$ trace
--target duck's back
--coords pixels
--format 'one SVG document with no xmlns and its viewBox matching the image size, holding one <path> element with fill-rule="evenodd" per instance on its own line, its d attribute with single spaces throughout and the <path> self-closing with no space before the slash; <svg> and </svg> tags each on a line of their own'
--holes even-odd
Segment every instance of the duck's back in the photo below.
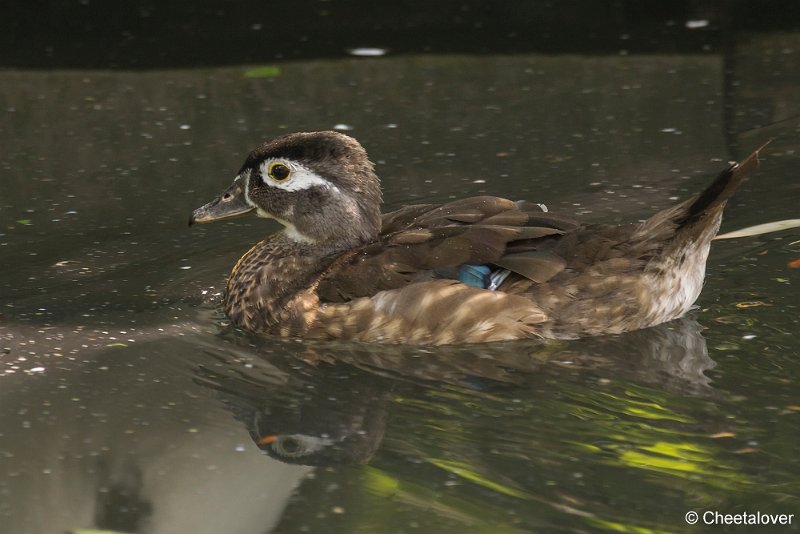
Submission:
<svg viewBox="0 0 800 534">
<path fill-rule="evenodd" d="M 570 218 L 544 211 L 542 206 L 525 202 L 514 202 L 503 198 L 485 196 L 463 199 L 442 205 L 414 205 L 384 215 L 382 232 L 376 241 L 340 257 L 320 282 L 318 289 L 321 299 L 326 302 L 341 302 L 360 297 L 370 297 L 381 291 L 400 289 L 410 284 L 439 279 L 458 280 L 462 266 L 489 266 L 495 270 L 507 270 L 540 282 L 545 281 L 564 268 L 564 261 L 549 252 L 549 247 L 567 233 L 580 227 L 579 223 Z"/>
<path fill-rule="evenodd" d="M 724 204 L 744 177 L 758 164 L 755 153 L 746 160 L 725 170 L 709 188 L 677 205 L 661 211 L 643 223 L 618 226 L 582 225 L 567 217 L 544 211 L 539 205 L 493 197 L 474 197 L 439 206 L 411 206 L 384 216 L 380 239 L 336 260 L 320 280 L 317 289 L 321 304 L 310 334 L 320 337 L 411 343 L 443 343 L 497 341 L 530 337 L 567 338 L 618 333 L 652 326 L 684 315 L 701 293 L 710 244 L 719 227 Z M 505 271 L 507 275 L 494 291 L 460 282 L 459 269 L 465 265 Z"/>
</svg>

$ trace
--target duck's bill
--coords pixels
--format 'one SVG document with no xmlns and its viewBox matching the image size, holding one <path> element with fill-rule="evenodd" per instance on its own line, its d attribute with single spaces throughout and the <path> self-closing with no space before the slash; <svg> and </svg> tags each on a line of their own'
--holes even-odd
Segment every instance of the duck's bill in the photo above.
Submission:
<svg viewBox="0 0 800 534">
<path fill-rule="evenodd" d="M 234 218 L 247 214 L 255 210 L 255 208 L 246 202 L 242 180 L 237 179 L 229 188 L 213 201 L 193 211 L 188 222 L 190 226 L 195 223 L 199 224 Z"/>
</svg>

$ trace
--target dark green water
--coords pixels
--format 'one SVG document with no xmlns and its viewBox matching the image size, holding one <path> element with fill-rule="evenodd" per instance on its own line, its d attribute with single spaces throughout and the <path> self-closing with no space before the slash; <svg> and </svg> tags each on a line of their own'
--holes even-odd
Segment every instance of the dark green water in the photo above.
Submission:
<svg viewBox="0 0 800 534">
<path fill-rule="evenodd" d="M 239 255 L 276 225 L 253 218 L 188 229 L 188 213 L 227 186 L 248 150 L 265 139 L 285 132 L 348 126 L 370 153 L 383 180 L 387 208 L 482 193 L 534 200 L 594 222 L 636 221 L 700 188 L 726 163 L 774 136 L 760 169 L 729 205 L 723 230 L 798 216 L 798 132 L 791 122 L 739 136 L 734 133 L 793 116 L 800 102 L 800 40 L 796 34 L 754 35 L 736 49 L 736 71 L 727 75 L 720 55 L 435 55 L 294 62 L 258 72 L 247 67 L 158 71 L 0 71 L 0 533 L 61 533 L 88 528 L 141 533 L 382 532 L 680 532 L 724 527 L 688 527 L 686 512 L 796 514 L 789 532 L 800 524 L 800 340 L 800 271 L 786 265 L 800 256 L 798 230 L 716 243 L 710 259 L 707 282 L 696 311 L 684 320 L 628 335 L 545 345 L 529 343 L 425 349 L 255 339 L 226 327 L 218 309 L 224 278 Z M 297 465 L 292 450 L 280 461 L 261 452 L 253 440 L 275 433 L 323 443 L 311 466 Z"/>
</svg>

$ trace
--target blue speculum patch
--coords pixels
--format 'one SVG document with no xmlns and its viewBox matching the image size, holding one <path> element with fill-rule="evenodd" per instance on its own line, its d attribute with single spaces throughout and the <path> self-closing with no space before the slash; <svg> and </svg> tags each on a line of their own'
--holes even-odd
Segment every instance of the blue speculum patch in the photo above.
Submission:
<svg viewBox="0 0 800 534">
<path fill-rule="evenodd" d="M 474 265 L 466 264 L 459 267 L 458 272 L 458 280 L 468 285 L 481 289 L 488 289 L 494 291 L 502 284 L 511 271 L 504 269 L 498 269 L 492 270 L 488 265 Z"/>
<path fill-rule="evenodd" d="M 489 287 L 490 284 L 491 268 L 485 265 L 472 265 L 466 264 L 459 267 L 458 274 L 458 280 L 468 285 L 481 289 L 485 289 Z"/>
</svg>

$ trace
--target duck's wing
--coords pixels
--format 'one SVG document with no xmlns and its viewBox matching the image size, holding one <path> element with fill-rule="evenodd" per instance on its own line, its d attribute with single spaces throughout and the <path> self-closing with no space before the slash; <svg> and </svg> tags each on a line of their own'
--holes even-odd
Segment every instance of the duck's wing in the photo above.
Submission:
<svg viewBox="0 0 800 534">
<path fill-rule="evenodd" d="M 378 240 L 336 260 L 318 282 L 317 292 L 323 302 L 341 302 L 371 296 L 380 291 L 402 288 L 413 282 L 429 281 L 438 278 L 456 278 L 459 265 L 486 265 L 511 271 L 540 284 L 549 279 L 565 268 L 565 260 L 552 251 L 552 243 L 579 226 L 577 222 L 565 216 L 544 211 L 541 205 L 525 202 L 517 202 L 497 197 L 483 196 L 463 199 L 440 205 L 414 205 L 384 215 L 382 232 Z"/>
</svg>

